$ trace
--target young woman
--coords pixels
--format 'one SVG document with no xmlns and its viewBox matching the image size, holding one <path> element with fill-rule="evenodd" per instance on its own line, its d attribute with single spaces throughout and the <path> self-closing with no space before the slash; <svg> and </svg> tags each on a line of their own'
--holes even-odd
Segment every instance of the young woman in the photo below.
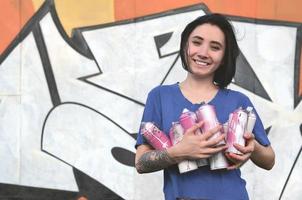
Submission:
<svg viewBox="0 0 302 200">
<path fill-rule="evenodd" d="M 184 69 L 188 71 L 186 79 L 182 82 L 171 85 L 159 86 L 150 91 L 147 99 L 142 122 L 154 122 L 165 134 L 169 133 L 172 123 L 178 120 L 184 108 L 195 112 L 200 106 L 202 101 L 215 106 L 217 117 L 221 124 L 227 122 L 229 114 L 240 107 L 245 108 L 249 106 L 254 107 L 248 97 L 241 93 L 226 88 L 234 76 L 236 59 L 239 53 L 239 48 L 231 24 L 221 14 L 210 14 L 198 18 L 187 25 L 181 36 L 180 54 Z M 260 119 L 256 112 L 257 118 L 253 133 L 245 133 L 246 146 L 234 145 L 243 155 L 229 153 L 225 156 L 233 163 L 225 170 L 210 170 L 209 166 L 200 167 L 196 170 L 180 174 L 176 164 L 187 159 L 195 160 L 202 158 L 208 158 L 217 153 L 225 150 L 227 146 L 215 146 L 225 138 L 225 134 L 213 139 L 208 139 L 221 129 L 220 125 L 209 131 L 200 135 L 193 133 L 202 126 L 202 122 L 193 127 L 186 132 L 181 142 L 166 150 L 156 150 L 150 146 L 139 132 L 136 145 L 136 168 L 139 173 L 147 173 L 164 169 L 164 192 L 166 200 L 186 199 L 245 200 L 249 198 L 245 187 L 246 183 L 241 177 L 239 167 L 250 158 L 258 166 L 268 170 L 273 167 L 275 156 Z"/>
</svg>

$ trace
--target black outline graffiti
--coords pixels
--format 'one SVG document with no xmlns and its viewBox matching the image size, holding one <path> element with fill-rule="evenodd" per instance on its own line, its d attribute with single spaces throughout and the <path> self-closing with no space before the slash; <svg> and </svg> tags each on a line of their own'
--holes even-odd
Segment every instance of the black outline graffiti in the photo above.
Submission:
<svg viewBox="0 0 302 200">
<path fill-rule="evenodd" d="M 62 37 L 66 42 L 71 47 L 76 51 L 87 58 L 95 61 L 98 67 L 98 64 L 94 58 L 87 44 L 86 45 L 86 46 L 81 43 L 81 45 L 78 45 L 74 43 L 74 41 L 69 38 L 64 29 L 61 23 L 55 8 L 55 5 L 54 0 L 45 0 L 41 7 L 38 10 L 24 26 L 0 56 L 0 66 L 2 63 L 17 45 L 25 39 L 28 35 L 28 34 L 32 32 L 35 27 L 47 13 L 50 13 L 58 30 L 62 36 Z"/>
<path fill-rule="evenodd" d="M 114 158 L 122 164 L 127 165 L 125 166 L 135 167 L 135 154 L 128 150 L 120 147 L 114 147 L 113 149 L 112 147 L 111 153 Z"/>
<path fill-rule="evenodd" d="M 87 80 L 89 78 L 100 75 L 103 73 L 99 73 L 91 75 L 78 78 L 78 80 L 80 80 L 88 84 L 89 84 L 98 88 L 106 91 L 116 95 L 133 102 L 139 105 L 144 106 L 145 106 L 145 104 L 139 101 L 135 100 L 135 99 L 122 94 L 110 89 L 99 85 L 91 81 Z"/>
<path fill-rule="evenodd" d="M 180 57 L 180 55 L 178 54 L 173 62 L 171 66 L 168 70 L 166 74 L 160 84 L 160 85 L 164 84 L 164 83 L 171 71 L 174 67 L 174 66 L 177 62 Z"/>
<path fill-rule="evenodd" d="M 54 107 L 61 105 L 60 95 L 59 94 L 56 83 L 51 64 L 49 58 L 43 35 L 39 23 L 46 14 L 50 13 L 57 28 L 60 34 L 67 44 L 77 52 L 90 60 L 92 58 L 96 64 L 99 71 L 101 72 L 100 68 L 96 60 L 92 54 L 88 46 L 83 43 L 79 45 L 74 44 L 67 35 L 57 15 L 55 7 L 54 0 L 46 0 L 36 13 L 32 17 L 24 26 L 17 36 L 13 40 L 5 50 L 0 56 L 0 65 L 10 54 L 17 46 L 20 43 L 32 32 L 39 52 L 42 63 L 45 76 L 49 90 L 50 97 Z M 67 199 L 59 196 L 63 196 L 66 193 L 61 190 L 48 189 L 44 189 L 36 187 L 29 187 L 16 185 L 12 186 L 8 184 L 0 183 L 0 194 L 6 195 L 12 193 L 17 189 L 22 192 L 21 197 L 32 197 L 32 195 L 36 194 L 35 198 L 39 197 L 40 198 L 47 199 L 44 195 L 48 194 L 48 196 L 56 196 L 61 199 Z M 111 191 L 101 183 L 93 186 L 98 189 L 102 188 L 103 191 Z M 113 192 L 106 192 L 116 199 L 121 199 L 117 198 L 117 194 Z M 127 132 L 131 137 L 135 137 L 137 134 L 131 134 Z M 58 158 L 57 159 L 64 163 L 69 164 L 64 161 Z M 41 191 L 36 193 L 35 192 L 36 190 Z M 73 197 L 75 192 L 72 192 Z"/>
<path fill-rule="evenodd" d="M 38 23 L 34 29 L 33 28 L 33 33 L 34 37 L 38 50 L 41 60 L 44 72 L 45 77 L 47 81 L 47 84 L 49 89 L 50 95 L 52 102 L 53 105 L 55 106 L 61 103 L 60 96 L 58 91 L 56 82 L 55 78 L 50 61 L 48 54 L 47 49 L 42 32 L 39 24 Z"/>
<path fill-rule="evenodd" d="M 157 14 L 154 14 L 142 17 L 115 22 L 105 24 L 89 26 L 78 28 L 74 30 L 79 34 L 88 31 L 105 28 L 106 27 L 110 27 L 128 24 L 133 23 L 142 22 L 148 20 L 160 18 L 160 17 L 173 15 L 181 13 L 190 12 L 197 10 L 209 11 L 208 10 L 208 8 L 203 4 L 197 4 L 199 5 L 190 6 L 173 10 L 170 11 Z M 125 95 L 122 94 L 105 87 L 104 87 L 93 82 L 88 80 L 88 78 L 94 77 L 102 74 L 102 72 L 94 74 L 78 78 L 80 80 L 87 83 L 104 90 L 112 93 L 126 99 L 138 104 L 138 105 L 145 106 L 145 104 Z M 177 61 L 177 59 L 176 59 L 171 66 L 164 77 L 163 81 L 160 83 L 162 84 L 170 72 Z M 167 55 L 162 56 L 164 57 L 169 56 L 178 53 L 178 50 L 177 52 L 173 52 Z M 86 40 L 85 43 L 87 44 Z M 85 40 L 83 37 L 82 38 Z"/>
<path fill-rule="evenodd" d="M 133 137 L 132 134 L 125 129 L 116 122 L 106 115 L 100 112 L 93 108 L 81 103 L 76 102 L 66 101 L 67 102 L 63 102 L 58 105 L 55 106 L 50 109 L 45 118 L 43 124 L 42 128 L 41 143 L 41 151 L 45 151 L 43 149 L 43 138 L 44 130 L 46 122 L 50 115 L 53 111 L 54 110 L 59 107 L 66 104 L 72 104 L 80 106 L 88 109 L 95 112 L 103 117 L 118 127 L 124 132 L 131 137 Z"/>
<path fill-rule="evenodd" d="M 280 200 L 281 200 L 284 192 L 287 186 L 288 182 L 289 181 L 293 171 L 295 167 L 300 155 L 302 150 L 302 146 L 301 146 L 299 151 L 290 170 L 289 174 L 287 178 L 280 194 L 279 199 Z"/>
<path fill-rule="evenodd" d="M 285 26 L 290 27 L 297 28 L 296 45 L 295 52 L 296 52 L 295 56 L 294 71 L 294 80 L 293 84 L 294 92 L 294 100 L 293 105 L 294 103 L 294 108 L 296 108 L 302 99 L 302 97 L 299 93 L 299 88 L 300 70 L 302 70 L 300 67 L 301 59 L 302 38 L 302 27 L 301 23 L 277 20 L 256 19 L 234 16 L 228 16 L 231 20 L 239 22 L 268 25 L 279 26 Z"/>
<path fill-rule="evenodd" d="M 160 50 L 160 48 L 164 46 L 170 39 L 173 33 L 174 32 L 167 32 L 169 33 L 165 33 L 160 35 L 154 36 L 154 41 L 156 45 L 156 47 L 158 54 L 159 58 L 162 58 L 170 56 L 178 53 L 178 51 L 173 52 L 165 54 L 162 54 Z"/>
<path fill-rule="evenodd" d="M 296 108 L 302 99 L 302 95 L 299 94 L 299 89 L 302 90 L 302 88 L 299 88 L 300 75 L 302 68 L 301 54 L 302 42 L 302 27 L 301 23 L 299 27 L 298 27 L 296 39 L 296 46 L 295 50 L 296 50 L 295 58 L 295 62 L 294 67 L 295 65 L 294 74 L 294 108 Z M 301 67 L 300 65 L 301 63 Z"/>
<path fill-rule="evenodd" d="M 16 200 L 31 199 L 31 200 L 39 198 L 39 199 L 48 200 L 54 200 L 52 199 L 61 200 L 71 200 L 76 199 L 77 195 L 77 192 L 68 191 L 62 190 L 58 190 L 41 188 L 18 185 L 0 183 L 0 199 L 3 200 Z"/>
<path fill-rule="evenodd" d="M 100 115 L 112 123 L 119 128 L 124 132 L 131 137 L 134 135 L 130 133 L 109 117 L 93 108 L 83 104 L 76 102 L 64 102 L 58 105 L 57 105 L 50 109 L 44 120 L 42 129 L 41 142 L 40 150 L 45 153 L 51 156 L 72 167 L 74 172 L 77 172 L 74 174 L 79 188 L 79 194 L 89 195 L 87 196 L 92 197 L 93 197 L 92 200 L 96 198 L 95 194 L 91 193 L 90 192 L 95 189 L 93 188 L 98 188 L 98 190 L 97 194 L 102 193 L 106 194 L 107 195 L 111 195 L 111 198 L 116 199 L 123 199 L 113 191 L 112 191 L 100 182 L 96 181 L 91 177 L 90 177 L 83 172 L 82 172 L 74 166 L 58 157 L 55 155 L 43 149 L 43 145 L 45 126 L 49 117 L 50 117 L 52 112 L 57 108 L 66 105 L 74 105 L 78 106 L 83 107 Z M 128 161 L 126 165 L 134 167 L 134 153 L 131 152 L 127 150 L 123 150 L 122 148 L 118 147 L 115 148 L 120 148 L 119 151 L 123 152 L 123 154 L 119 156 L 115 156 L 117 155 L 112 152 L 112 157 L 113 157 L 119 162 L 122 164 L 125 164 L 125 159 L 129 160 Z M 85 179 L 89 184 L 91 188 L 90 189 L 85 187 L 83 183 L 79 183 L 80 178 L 81 179 Z M 121 157 L 123 156 L 128 156 L 125 158 Z M 83 190 L 80 189 L 82 188 Z"/>
<path fill-rule="evenodd" d="M 240 52 L 236 64 L 236 70 L 233 83 L 257 95 L 267 100 L 272 102 L 272 100 L 261 83 L 249 62 L 248 62 L 246 58 L 240 50 Z"/>
<path fill-rule="evenodd" d="M 266 135 L 268 135 L 272 127 L 273 126 L 269 126 L 269 127 L 265 129 Z"/>
<path fill-rule="evenodd" d="M 79 190 L 78 197 L 83 196 L 87 198 L 89 200 L 99 200 L 103 199 L 116 200 L 123 200 L 123 198 L 122 198 L 112 191 L 96 180 L 86 174 L 75 168 L 73 168 L 73 174 L 74 172 L 76 182 L 79 188 Z"/>
<path fill-rule="evenodd" d="M 279 200 L 281 200 L 284 192 L 287 186 L 288 182 L 289 181 L 293 171 L 294 171 L 295 167 L 300 156 L 302 151 L 302 144 L 300 148 L 300 149 L 297 155 L 291 168 L 288 176 L 283 187 L 279 197 Z M 302 124 L 300 124 L 300 133 L 302 137 Z"/>
</svg>

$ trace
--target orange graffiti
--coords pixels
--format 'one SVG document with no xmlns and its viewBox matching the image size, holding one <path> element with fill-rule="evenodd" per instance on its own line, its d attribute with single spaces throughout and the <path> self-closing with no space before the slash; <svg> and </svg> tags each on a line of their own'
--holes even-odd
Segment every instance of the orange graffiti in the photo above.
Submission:
<svg viewBox="0 0 302 200">
<path fill-rule="evenodd" d="M 121 20 L 134 18 L 148 15 L 158 13 L 169 10 L 196 4 L 202 2 L 199 0 L 163 0 L 157 1 L 135 0 L 116 0 L 114 1 L 115 9 L 115 20 L 117 21 Z"/>
<path fill-rule="evenodd" d="M 107 23 L 140 17 L 163 12 L 187 6 L 198 5 L 202 4 L 206 5 L 211 12 L 218 12 L 228 15 L 245 17 L 259 19 L 263 19 L 293 22 L 302 22 L 302 13 L 297 8 L 302 7 L 302 0 L 291 0 L 290 2 L 286 0 L 253 0 L 249 1 L 243 0 L 166 0 L 157 1 L 137 0 L 94 0 L 86 1 L 82 0 L 76 3 L 72 0 L 63 0 L 65 1 L 54 0 L 60 20 L 66 32 L 70 37 L 73 28 Z M 42 0 L 1 0 L 0 5 L 0 56 L 18 34 L 22 28 L 34 14 L 39 7 L 44 1 Z M 300 65 L 299 84 L 299 95 L 302 95 L 302 61 Z"/>
<path fill-rule="evenodd" d="M 258 0 L 249 1 L 243 0 L 170 0 L 153 1 L 141 0 L 93 0 L 87 1 L 81 0 L 75 4 L 73 0 L 63 0 L 65 1 L 54 0 L 56 9 L 62 24 L 67 34 L 70 36 L 73 28 L 107 23 L 140 17 L 171 10 L 187 6 L 202 4 L 206 5 L 211 12 L 217 12 L 225 14 L 253 18 L 295 22 L 302 22 L 302 12 L 295 8 L 302 7 L 302 1 L 298 0 L 291 0 L 290 2 L 286 0 L 268 0 L 264 1 Z M 35 12 L 44 1 L 42 0 L 1 0 L 0 13 L 0 27 L 2 31 L 0 33 L 0 55 L 16 36 L 27 21 L 32 17 Z"/>
<path fill-rule="evenodd" d="M 114 16 L 113 9 L 114 5 L 113 0 L 77 0 L 76 2 L 73 0 L 54 0 L 57 13 L 60 19 L 60 21 L 66 32 L 71 37 L 73 27 L 74 28 L 93 25 L 99 24 L 103 24 L 114 21 Z"/>
<path fill-rule="evenodd" d="M 165 0 L 157 1 L 135 0 L 114 0 L 115 10 L 115 19 L 116 21 L 144 16 L 174 9 L 195 4 L 199 4 L 203 3 L 208 7 L 211 12 L 217 12 L 229 15 L 239 16 L 252 18 L 277 20 L 295 22 L 302 22 L 302 12 L 296 8 L 302 7 L 302 1 L 298 0 L 291 0 L 290 2 L 286 0 L 265 0 L 267 1 L 257 0 L 250 1 L 242 0 L 197 0 Z"/>
<path fill-rule="evenodd" d="M 31 18 L 34 13 L 34 8 L 32 2 L 33 1 L 27 0 L 28 1 L 16 0 L 1 0 L 0 13 L 0 47 L 0 55 L 5 50 L 11 41 L 15 38 L 27 21 Z"/>
</svg>

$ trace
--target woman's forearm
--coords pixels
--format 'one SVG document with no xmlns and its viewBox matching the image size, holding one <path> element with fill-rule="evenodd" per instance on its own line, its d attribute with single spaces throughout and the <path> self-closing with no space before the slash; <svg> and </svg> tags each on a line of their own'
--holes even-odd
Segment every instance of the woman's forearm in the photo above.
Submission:
<svg viewBox="0 0 302 200">
<path fill-rule="evenodd" d="M 251 156 L 251 159 L 257 166 L 267 170 L 271 170 L 275 163 L 275 155 L 273 150 L 271 146 L 263 146 L 260 144 L 255 140 L 255 147 L 254 151 Z"/>
<path fill-rule="evenodd" d="M 225 149 L 226 146 L 217 146 L 218 143 L 224 140 L 225 136 L 223 135 L 211 140 L 208 139 L 213 136 L 222 126 L 218 126 L 207 132 L 203 134 L 199 135 L 195 134 L 195 131 L 203 124 L 201 123 L 195 126 L 188 130 L 180 142 L 173 146 L 167 149 L 163 150 L 155 150 L 149 145 L 141 145 L 137 148 L 136 157 L 136 163 L 135 165 L 138 173 L 145 173 L 157 171 L 163 169 L 187 159 L 191 160 L 206 158 L 219 152 Z"/>
<path fill-rule="evenodd" d="M 147 152 L 146 152 L 143 154 L 141 156 L 137 161 L 135 166 L 139 174 L 140 173 L 146 173 L 158 171 L 165 168 L 169 167 L 171 165 L 176 163 L 176 161 L 170 157 L 167 150 L 152 150 Z"/>
</svg>

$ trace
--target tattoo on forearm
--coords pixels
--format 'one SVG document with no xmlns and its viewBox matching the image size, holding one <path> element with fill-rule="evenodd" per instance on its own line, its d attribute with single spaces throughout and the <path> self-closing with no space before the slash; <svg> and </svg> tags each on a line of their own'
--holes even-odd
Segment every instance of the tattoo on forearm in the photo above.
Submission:
<svg viewBox="0 0 302 200">
<path fill-rule="evenodd" d="M 169 166 L 176 163 L 168 154 L 166 150 L 152 150 L 154 151 L 150 151 L 143 154 L 136 164 L 136 168 L 138 172 L 143 173 L 154 172 L 160 170 Z"/>
</svg>

